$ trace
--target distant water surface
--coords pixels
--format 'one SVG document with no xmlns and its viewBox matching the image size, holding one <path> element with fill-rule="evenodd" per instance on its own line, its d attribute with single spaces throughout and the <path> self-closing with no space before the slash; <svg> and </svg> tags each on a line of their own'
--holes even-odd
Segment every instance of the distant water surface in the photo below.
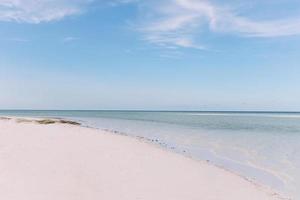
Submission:
<svg viewBox="0 0 300 200">
<path fill-rule="evenodd" d="M 0 115 L 7 116 L 50 117 L 62 117 L 81 121 L 86 125 L 98 128 L 117 131 L 134 136 L 141 136 L 160 144 L 165 147 L 180 153 L 191 156 L 196 159 L 207 160 L 214 164 L 271 187 L 295 199 L 300 199 L 300 155 L 300 113 L 294 112 L 193 112 L 187 111 L 183 112 L 151 111 L 29 111 L 8 110 L 4 111 L 0 111 Z"/>
</svg>

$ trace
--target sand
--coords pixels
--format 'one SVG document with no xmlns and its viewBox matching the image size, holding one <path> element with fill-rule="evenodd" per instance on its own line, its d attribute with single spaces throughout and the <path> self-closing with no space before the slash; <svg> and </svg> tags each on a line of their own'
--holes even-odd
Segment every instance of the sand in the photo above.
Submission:
<svg viewBox="0 0 300 200">
<path fill-rule="evenodd" d="M 115 134 L 99 130 L 67 124 L 39 124 L 27 121 L 17 123 L 15 119 L 0 119 L 0 199 L 7 200 L 129 200 L 266 200 L 281 199 L 274 192 L 258 185 L 254 184 L 239 176 L 205 162 L 196 161 L 181 155 L 171 152 L 134 138 Z"/>
</svg>

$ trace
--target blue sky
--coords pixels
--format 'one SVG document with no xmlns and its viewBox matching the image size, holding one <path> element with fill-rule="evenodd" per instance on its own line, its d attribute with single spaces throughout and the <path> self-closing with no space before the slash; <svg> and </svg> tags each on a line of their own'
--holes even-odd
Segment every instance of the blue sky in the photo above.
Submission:
<svg viewBox="0 0 300 200">
<path fill-rule="evenodd" d="M 300 111 L 300 0 L 255 0 L 251 1 L 241 0 L 159 0 L 106 0 L 0 0 L 0 108 L 5 109 L 130 109 L 213 110 L 277 110 Z"/>
</svg>

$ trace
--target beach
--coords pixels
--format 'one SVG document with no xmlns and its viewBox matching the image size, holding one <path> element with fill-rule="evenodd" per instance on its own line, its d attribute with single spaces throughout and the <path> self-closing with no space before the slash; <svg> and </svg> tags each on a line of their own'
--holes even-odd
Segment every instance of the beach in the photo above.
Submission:
<svg viewBox="0 0 300 200">
<path fill-rule="evenodd" d="M 105 131 L 80 126 L 76 124 L 63 123 L 43 124 L 30 120 L 18 120 L 14 118 L 1 118 L 0 123 L 0 199 L 13 200 L 53 200 L 84 199 L 88 200 L 99 199 L 118 200 L 116 199 L 129 200 L 137 199 L 146 200 L 150 199 L 165 200 L 197 200 L 201 199 L 212 200 L 266 200 L 281 199 L 277 193 L 261 185 L 249 181 L 242 177 L 213 165 L 205 161 L 196 161 L 190 158 L 166 150 L 142 140 Z"/>
</svg>

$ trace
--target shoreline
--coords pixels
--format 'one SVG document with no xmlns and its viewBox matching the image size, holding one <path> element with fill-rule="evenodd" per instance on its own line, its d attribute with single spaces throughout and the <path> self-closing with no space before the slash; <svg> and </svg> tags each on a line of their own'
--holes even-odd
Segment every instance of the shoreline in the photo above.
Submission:
<svg viewBox="0 0 300 200">
<path fill-rule="evenodd" d="M 56 131 L 65 132 L 63 131 L 70 132 L 68 137 L 72 136 L 72 132 L 77 134 L 81 133 L 78 137 L 84 140 L 85 138 L 84 132 L 86 132 L 94 135 L 95 139 L 99 137 L 100 138 L 104 136 L 109 139 L 111 143 L 108 143 L 113 146 L 116 145 L 112 139 L 125 140 L 133 143 L 137 145 L 134 150 L 138 151 L 142 149 L 144 151 L 137 155 L 136 159 L 130 160 L 133 162 L 142 162 L 137 159 L 143 159 L 143 155 L 147 155 L 149 152 L 154 151 L 167 160 L 170 157 L 180 160 L 180 162 L 184 163 L 183 165 L 188 168 L 192 166 L 195 168 L 196 166 L 195 173 L 203 174 L 203 167 L 208 173 L 208 180 L 203 181 L 197 179 L 190 181 L 196 185 L 200 181 L 201 184 L 208 184 L 207 190 L 211 192 L 210 194 L 204 193 L 199 194 L 195 192 L 189 195 L 200 195 L 202 196 L 197 196 L 205 199 L 210 198 L 213 196 L 216 198 L 229 199 L 229 198 L 222 196 L 231 195 L 230 200 L 234 200 L 240 198 L 247 199 L 282 199 L 287 199 L 280 196 L 279 194 L 265 186 L 255 182 L 237 174 L 218 166 L 212 164 L 206 161 L 202 160 L 196 160 L 187 155 L 179 153 L 175 153 L 170 149 L 166 148 L 143 137 L 138 137 L 127 135 L 127 134 L 115 131 L 104 130 L 91 127 L 86 127 L 78 124 L 66 123 L 62 123 L 58 122 L 63 118 L 47 118 L 47 120 L 58 120 L 54 123 L 46 124 L 40 124 L 32 123 L 46 118 L 39 118 L 20 117 L 10 117 L 9 116 L 10 120 L 6 120 L 2 117 L 0 117 L 0 126 L 4 126 L 10 124 L 12 131 L 21 131 L 17 128 L 29 126 L 29 131 L 38 128 L 45 132 L 49 131 L 48 129 L 55 127 Z M 225 177 L 228 182 L 236 186 L 240 186 L 236 182 L 240 183 L 241 190 L 249 190 L 255 193 L 246 193 L 250 191 L 245 191 L 245 194 L 237 192 L 235 187 L 231 187 L 225 184 L 220 186 L 219 190 L 224 190 L 225 193 L 220 196 L 214 196 L 215 195 L 221 195 L 219 194 L 213 194 L 216 186 L 213 185 L 214 181 L 209 180 L 216 175 L 212 172 L 218 173 L 220 177 Z M 193 188 L 196 186 L 191 184 L 184 187 L 184 190 L 190 191 L 192 188 L 197 190 L 198 192 L 198 188 Z M 172 175 L 177 175 L 181 173 L 185 175 L 190 171 L 177 169 L 177 173 Z M 18 119 L 24 119 L 29 120 L 22 123 L 12 122 Z M 111 158 L 110 162 L 120 162 L 115 159 L 119 158 Z M 162 177 L 166 171 L 162 170 L 163 171 L 156 171 L 160 173 Z M 235 191 L 238 196 L 236 197 L 232 194 L 227 194 Z M 157 166 L 162 161 L 153 159 L 157 162 Z M 172 168 L 172 165 L 168 165 L 168 163 L 164 164 L 169 166 L 166 169 Z M 258 196 L 254 198 L 253 196 L 250 198 L 249 195 L 258 195 Z M 170 199 L 167 195 L 166 197 L 158 199 Z M 61 133 L 57 133 L 56 137 L 60 136 Z M 111 199 L 115 199 L 108 196 L 105 198 Z M 217 182 L 225 180 L 217 179 Z M 36 137 L 36 133 L 33 133 L 34 137 Z M 130 149 L 133 147 L 125 146 Z M 97 143 L 91 142 L 97 146 Z M 101 153 L 105 155 L 105 151 Z M 143 165 L 146 163 L 141 163 L 139 164 Z M 183 198 L 177 198 L 180 199 L 184 199 L 188 197 Z M 127 152 L 128 154 L 133 153 L 131 152 Z M 73 167 L 71 166 L 63 166 L 66 167 Z M 119 145 L 123 145 L 121 142 Z M 109 144 L 107 148 L 110 148 Z M 128 151 L 126 148 L 124 151 Z M 120 156 L 119 159 L 123 159 Z M 172 185 L 172 182 L 168 183 Z M 149 199 L 145 197 L 144 199 Z M 151 184 L 155 184 L 154 182 Z"/>
</svg>

